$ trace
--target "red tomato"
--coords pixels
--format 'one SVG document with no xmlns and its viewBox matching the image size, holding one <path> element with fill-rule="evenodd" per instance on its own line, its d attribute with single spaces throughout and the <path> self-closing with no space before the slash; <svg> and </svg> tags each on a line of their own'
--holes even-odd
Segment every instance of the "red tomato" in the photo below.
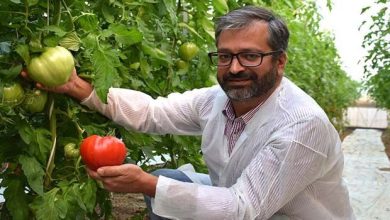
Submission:
<svg viewBox="0 0 390 220">
<path fill-rule="evenodd" d="M 96 171 L 99 167 L 106 166 L 110 166 L 123 164 L 126 156 L 127 151 L 125 145 L 122 141 L 115 137 L 111 136 L 106 136 L 102 137 L 97 135 L 93 135 L 88 137 L 83 140 L 80 146 L 80 154 L 84 163 L 86 164 L 89 169 Z"/>
</svg>

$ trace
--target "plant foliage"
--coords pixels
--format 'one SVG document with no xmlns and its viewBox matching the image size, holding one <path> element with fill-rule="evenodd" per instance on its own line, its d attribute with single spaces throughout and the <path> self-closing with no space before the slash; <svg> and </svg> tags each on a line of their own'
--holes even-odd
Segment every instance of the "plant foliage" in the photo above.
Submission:
<svg viewBox="0 0 390 220">
<path fill-rule="evenodd" d="M 366 7 L 362 9 L 362 14 L 372 12 L 371 21 L 364 21 L 361 26 L 365 26 L 369 25 L 369 32 L 364 36 L 363 47 L 368 48 L 368 53 L 365 58 L 364 62 L 365 82 L 365 87 L 367 90 L 369 95 L 375 100 L 377 105 L 384 108 L 390 109 L 390 32 L 390 15 L 389 0 L 377 0 L 373 12 L 371 7 Z"/>
</svg>

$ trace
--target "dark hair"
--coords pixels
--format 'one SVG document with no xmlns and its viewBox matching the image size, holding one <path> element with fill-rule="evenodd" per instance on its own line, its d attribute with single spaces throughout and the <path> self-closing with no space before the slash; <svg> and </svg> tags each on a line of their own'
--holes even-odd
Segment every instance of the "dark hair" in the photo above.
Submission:
<svg viewBox="0 0 390 220">
<path fill-rule="evenodd" d="M 277 17 L 270 11 L 264 8 L 251 6 L 246 6 L 241 8 L 234 10 L 219 18 L 216 23 L 216 27 L 215 34 L 216 44 L 218 44 L 219 36 L 223 30 L 232 29 L 238 29 L 242 28 L 247 27 L 256 21 L 264 21 L 268 22 L 269 26 L 269 36 L 268 43 L 272 50 L 279 50 L 286 51 L 288 46 L 289 32 L 287 27 L 284 21 Z"/>
</svg>

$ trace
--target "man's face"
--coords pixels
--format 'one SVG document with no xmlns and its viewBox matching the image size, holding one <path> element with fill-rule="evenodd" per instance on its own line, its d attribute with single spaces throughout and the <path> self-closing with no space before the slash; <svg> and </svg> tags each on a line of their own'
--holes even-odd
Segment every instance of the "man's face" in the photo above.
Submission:
<svg viewBox="0 0 390 220">
<path fill-rule="evenodd" d="M 280 60 L 272 60 L 272 55 L 263 57 L 261 65 L 254 67 L 247 67 L 243 66 L 238 62 L 237 57 L 233 58 L 231 65 L 227 66 L 218 66 L 217 77 L 219 83 L 229 98 L 235 101 L 243 101 L 251 98 L 263 96 L 277 85 L 281 79 L 284 67 L 284 62 L 281 66 Z M 268 31 L 268 24 L 264 22 L 256 22 L 248 27 L 241 29 L 223 31 L 220 35 L 218 43 L 218 52 L 230 53 L 249 52 L 259 52 L 266 53 L 273 50 L 267 45 Z"/>
</svg>

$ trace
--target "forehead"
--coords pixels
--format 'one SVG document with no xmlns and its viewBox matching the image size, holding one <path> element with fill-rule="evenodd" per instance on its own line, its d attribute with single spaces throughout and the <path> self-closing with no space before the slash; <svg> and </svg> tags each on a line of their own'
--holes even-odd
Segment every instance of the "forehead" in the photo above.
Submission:
<svg viewBox="0 0 390 220">
<path fill-rule="evenodd" d="M 236 47 L 247 49 L 253 48 L 254 49 L 269 49 L 268 42 L 269 31 L 268 30 L 268 23 L 264 21 L 257 21 L 253 22 L 247 26 L 241 28 L 227 29 L 223 30 L 219 36 L 217 45 L 219 49 L 226 48 L 233 49 Z"/>
</svg>

